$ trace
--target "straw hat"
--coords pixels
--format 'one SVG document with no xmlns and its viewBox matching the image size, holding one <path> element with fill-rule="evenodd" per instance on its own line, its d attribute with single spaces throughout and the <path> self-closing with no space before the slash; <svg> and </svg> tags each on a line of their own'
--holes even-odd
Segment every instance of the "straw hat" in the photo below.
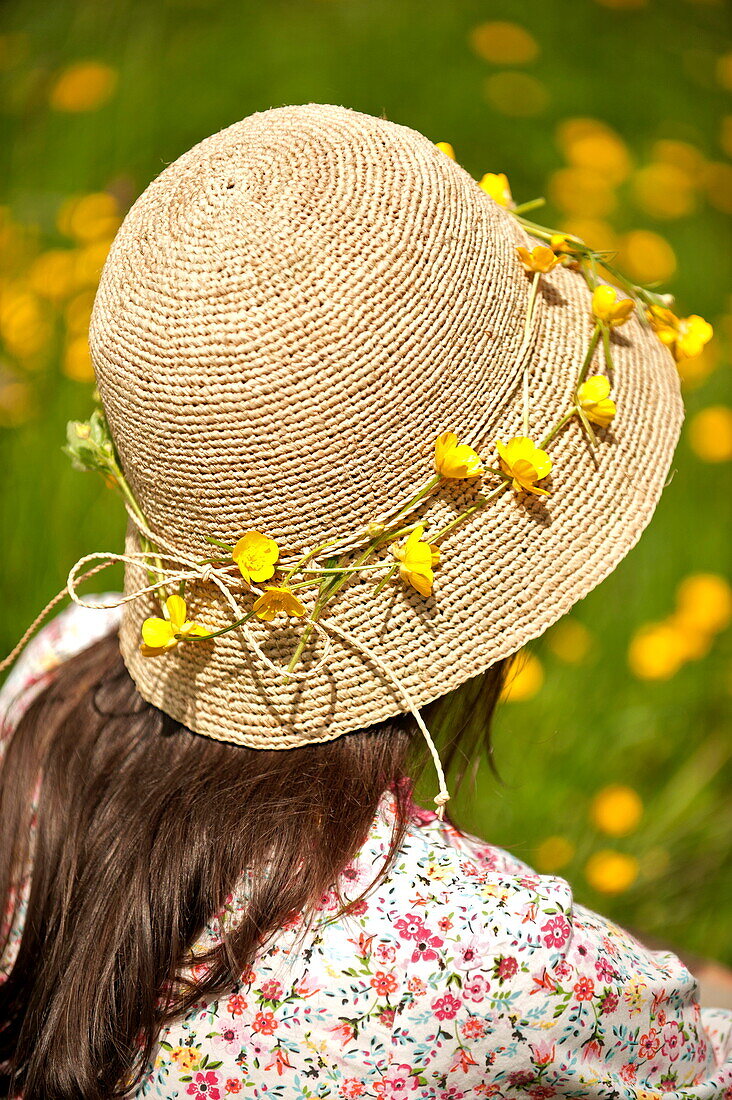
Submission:
<svg viewBox="0 0 732 1100">
<path fill-rule="evenodd" d="M 450 429 L 496 465 L 495 440 L 522 435 L 521 367 L 530 281 L 516 258 L 516 246 L 532 244 L 513 216 L 430 141 L 409 128 L 334 106 L 307 105 L 260 112 L 203 141 L 162 172 L 129 211 L 106 262 L 94 310 L 90 342 L 101 398 L 126 475 L 152 533 L 188 556 L 203 558 L 212 550 L 207 535 L 231 543 L 251 529 L 272 537 L 290 560 L 332 539 L 355 548 L 370 522 L 391 517 L 432 476 L 435 438 Z M 306 648 L 297 678 L 284 679 L 271 665 L 287 665 L 303 629 L 301 620 L 252 621 L 205 644 L 181 644 L 156 660 L 140 653 L 141 623 L 160 610 L 152 594 L 126 604 L 120 636 L 124 660 L 143 697 L 202 735 L 255 747 L 281 748 L 331 739 L 407 710 L 404 694 L 421 707 L 537 637 L 609 574 L 640 538 L 664 486 L 683 415 L 676 366 L 657 338 L 636 316 L 613 336 L 612 388 L 618 414 L 593 448 L 576 417 L 552 441 L 549 497 L 505 491 L 443 538 L 432 594 L 426 597 L 395 579 L 376 596 L 370 573 L 355 575 L 322 616 L 324 628 Z M 568 407 L 592 327 L 589 290 L 579 273 L 561 265 L 542 279 L 528 351 L 532 438 L 541 438 Z M 415 513 L 428 530 L 441 528 L 475 499 L 475 481 L 442 482 Z M 211 630 L 230 624 L 233 614 L 219 588 L 203 577 L 187 589 L 188 608 Z M 145 569 L 129 561 L 125 591 L 146 587 Z M 140 549 L 139 533 L 131 523 L 126 540 L 130 556 Z M 604 370 L 600 352 L 591 372 Z"/>
</svg>

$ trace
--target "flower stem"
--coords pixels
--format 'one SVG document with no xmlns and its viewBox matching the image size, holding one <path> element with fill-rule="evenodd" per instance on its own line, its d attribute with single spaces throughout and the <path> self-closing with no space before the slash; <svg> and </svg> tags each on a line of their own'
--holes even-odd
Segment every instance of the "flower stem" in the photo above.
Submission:
<svg viewBox="0 0 732 1100">
<path fill-rule="evenodd" d="M 524 327 L 523 342 L 528 341 L 532 330 L 538 290 L 541 277 L 540 272 L 534 272 Z M 523 404 L 523 419 L 524 435 L 528 436 L 529 432 L 530 401 L 529 394 L 529 364 L 527 359 L 523 367 L 522 380 Z"/>
<path fill-rule="evenodd" d="M 604 325 L 598 321 L 595 326 L 586 354 L 581 367 L 578 379 L 575 386 L 574 397 L 576 402 L 579 388 L 584 381 L 599 341 Z"/>
</svg>

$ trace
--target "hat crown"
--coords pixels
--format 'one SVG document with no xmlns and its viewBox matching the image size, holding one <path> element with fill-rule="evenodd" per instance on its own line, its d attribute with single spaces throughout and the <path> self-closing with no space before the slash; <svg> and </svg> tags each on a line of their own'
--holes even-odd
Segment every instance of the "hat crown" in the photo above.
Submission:
<svg viewBox="0 0 732 1100">
<path fill-rule="evenodd" d="M 103 273 L 92 319 L 91 344 L 100 392 L 128 480 L 151 526 L 181 546 L 203 549 L 205 534 L 229 539 L 252 527 L 267 532 L 291 551 L 353 533 L 400 504 L 429 474 L 434 438 L 451 427 L 467 438 L 482 432 L 512 386 L 526 308 L 527 282 L 513 254 L 520 237 L 512 218 L 431 142 L 408 128 L 338 107 L 312 105 L 260 112 L 204 141 L 167 168 L 138 199 L 120 228 Z"/>
</svg>

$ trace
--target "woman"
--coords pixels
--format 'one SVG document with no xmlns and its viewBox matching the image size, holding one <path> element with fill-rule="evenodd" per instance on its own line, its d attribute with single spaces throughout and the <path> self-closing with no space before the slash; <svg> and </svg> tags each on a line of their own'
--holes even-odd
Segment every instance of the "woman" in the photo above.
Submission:
<svg viewBox="0 0 732 1100">
<path fill-rule="evenodd" d="M 410 130 L 338 108 L 314 106 L 265 111 L 206 140 L 162 173 L 130 211 L 110 253 L 95 304 L 91 342 L 103 410 L 69 430 L 74 463 L 100 472 L 122 493 L 129 520 L 125 554 L 87 555 L 72 569 L 66 589 L 75 603 L 31 642 L 4 688 L 6 754 L 0 780 L 0 890 L 7 909 L 0 1004 L 0 1059 L 7 1091 L 27 1097 L 441 1097 L 720 1097 L 732 1086 L 729 1016 L 699 1011 L 694 979 L 674 955 L 649 952 L 624 931 L 573 902 L 570 888 L 443 821 L 450 791 L 429 728 L 438 729 L 461 778 L 486 738 L 508 659 L 606 576 L 642 534 L 665 481 L 682 416 L 674 359 L 704 343 L 701 318 L 678 320 L 656 296 L 632 287 L 628 298 L 598 281 L 596 259 L 581 243 L 520 223 L 503 176 L 475 183 L 444 152 Z M 438 773 L 437 812 L 421 811 L 409 796 L 415 744 L 427 743 Z M 80 596 L 77 585 L 115 559 L 125 561 L 125 595 Z"/>
</svg>

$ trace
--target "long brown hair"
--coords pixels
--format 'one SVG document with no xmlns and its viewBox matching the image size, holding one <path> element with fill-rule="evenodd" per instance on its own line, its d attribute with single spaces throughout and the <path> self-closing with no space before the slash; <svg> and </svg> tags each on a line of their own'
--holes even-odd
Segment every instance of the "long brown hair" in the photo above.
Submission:
<svg viewBox="0 0 732 1100">
<path fill-rule="evenodd" d="M 426 761 L 409 715 L 325 743 L 283 751 L 249 749 L 199 737 L 141 699 L 121 660 L 115 635 L 107 637 L 65 663 L 21 719 L 10 739 L 0 777 L 0 905 L 7 916 L 0 932 L 0 959 L 18 917 L 19 876 L 30 871 L 29 896 L 17 958 L 0 990 L 0 1085 L 5 1096 L 22 1093 L 26 1100 L 98 1100 L 129 1095 L 143 1078 L 161 1028 L 200 1000 L 225 993 L 250 966 L 257 951 L 293 914 L 309 914 L 365 840 L 381 795 L 391 786 L 397 798 L 397 818 L 388 859 L 376 881 L 385 875 L 402 841 L 409 816 L 408 768 L 416 776 Z M 489 747 L 490 722 L 506 671 L 503 662 L 426 709 L 447 767 L 456 762 L 454 786 L 465 776 L 481 743 Z M 245 916 L 207 956 L 196 958 L 206 969 L 196 981 L 181 976 L 195 941 L 246 871 L 249 891 Z"/>
</svg>

